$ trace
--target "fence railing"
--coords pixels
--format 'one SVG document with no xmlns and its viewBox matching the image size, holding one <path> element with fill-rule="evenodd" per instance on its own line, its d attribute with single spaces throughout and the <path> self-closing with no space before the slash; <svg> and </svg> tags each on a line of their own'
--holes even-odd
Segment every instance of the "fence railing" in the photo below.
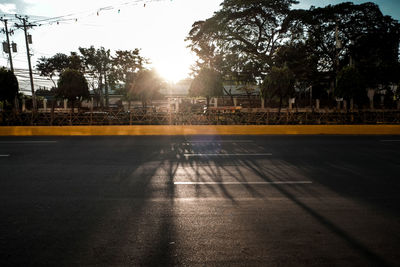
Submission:
<svg viewBox="0 0 400 267">
<path fill-rule="evenodd" d="M 257 109 L 252 111 L 242 112 L 225 112 L 220 110 L 216 111 L 202 112 L 180 112 L 176 113 L 160 112 L 154 112 L 143 110 L 135 110 L 128 112 L 123 111 L 81 112 L 70 113 L 68 112 L 50 112 L 26 113 L 0 112 L 0 125 L 5 126 L 31 125 L 46 126 L 85 125 L 245 125 L 308 124 L 312 125 L 319 124 L 325 125 L 330 124 L 400 124 L 400 110 L 362 110 L 350 112 L 331 110 L 322 110 L 318 111 L 308 110 L 284 110 L 280 112 L 277 110 L 265 110 Z"/>
</svg>

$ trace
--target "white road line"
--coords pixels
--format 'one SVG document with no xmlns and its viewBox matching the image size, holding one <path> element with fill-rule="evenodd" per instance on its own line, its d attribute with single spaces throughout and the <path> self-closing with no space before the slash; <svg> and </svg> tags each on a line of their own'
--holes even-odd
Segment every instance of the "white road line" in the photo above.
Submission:
<svg viewBox="0 0 400 267">
<path fill-rule="evenodd" d="M 276 181 L 274 182 L 174 182 L 175 185 L 261 185 L 280 184 L 312 184 L 312 181 Z"/>
<path fill-rule="evenodd" d="M 0 141 L 0 144 L 41 144 L 54 143 L 58 143 L 58 141 Z"/>
<path fill-rule="evenodd" d="M 255 141 L 251 140 L 203 140 L 201 141 L 193 141 L 183 142 L 186 143 L 252 143 Z"/>
<path fill-rule="evenodd" d="M 201 153 L 199 154 L 184 154 L 185 157 L 219 157 L 244 156 L 272 156 L 272 154 L 270 153 L 243 153 L 225 154 L 205 154 Z"/>
<path fill-rule="evenodd" d="M 9 157 L 11 155 L 0 155 L 0 157 Z"/>
</svg>

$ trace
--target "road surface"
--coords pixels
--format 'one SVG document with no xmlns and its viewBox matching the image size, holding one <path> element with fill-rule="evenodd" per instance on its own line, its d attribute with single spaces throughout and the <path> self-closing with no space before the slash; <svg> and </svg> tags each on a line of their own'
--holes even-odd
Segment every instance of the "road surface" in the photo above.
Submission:
<svg viewBox="0 0 400 267">
<path fill-rule="evenodd" d="M 400 136 L 390 136 L 160 136 L 152 137 L 0 137 L 0 266 L 30 266 L 34 265 L 67 266 L 326 266 L 400 266 Z"/>
</svg>

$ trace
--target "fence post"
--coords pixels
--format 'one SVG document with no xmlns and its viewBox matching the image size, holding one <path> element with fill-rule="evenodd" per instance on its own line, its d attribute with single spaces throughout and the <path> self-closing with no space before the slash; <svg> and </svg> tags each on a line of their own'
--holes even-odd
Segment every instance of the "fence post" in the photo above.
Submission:
<svg viewBox="0 0 400 267">
<path fill-rule="evenodd" d="M 22 100 L 22 112 L 25 112 L 26 110 L 26 102 L 24 98 Z"/>
<path fill-rule="evenodd" d="M 294 98 L 289 98 L 289 110 L 292 110 L 293 105 L 294 101 Z"/>
<path fill-rule="evenodd" d="M 373 89 L 368 89 L 368 97 L 370 101 L 370 109 L 374 109 L 374 98 L 375 90 Z"/>
<path fill-rule="evenodd" d="M 90 111 L 93 112 L 94 101 L 93 103 L 94 100 L 93 99 L 93 96 L 90 101 Z"/>
</svg>

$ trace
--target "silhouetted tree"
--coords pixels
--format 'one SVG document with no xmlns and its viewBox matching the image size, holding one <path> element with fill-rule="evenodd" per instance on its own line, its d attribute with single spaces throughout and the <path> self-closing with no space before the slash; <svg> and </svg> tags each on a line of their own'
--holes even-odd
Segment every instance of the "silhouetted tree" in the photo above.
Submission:
<svg viewBox="0 0 400 267">
<path fill-rule="evenodd" d="M 250 74 L 261 79 L 272 65 L 273 66 L 273 58 L 276 50 L 289 36 L 285 21 L 287 19 L 291 5 L 299 2 L 292 0 L 224 0 L 221 5 L 221 9 L 215 13 L 212 17 L 204 21 L 198 21 L 194 23 L 187 39 L 191 42 L 190 47 L 199 57 L 201 66 L 214 69 L 225 75 L 231 72 Z M 251 69 L 251 73 L 245 70 Z"/>
<path fill-rule="evenodd" d="M 13 72 L 4 68 L 0 68 L 0 101 L 3 101 L 4 105 L 5 110 L 6 109 L 10 107 L 12 108 L 15 104 L 15 100 L 17 96 L 19 87 L 17 78 L 16 77 Z"/>
<path fill-rule="evenodd" d="M 152 100 L 156 95 L 157 97 L 159 90 L 163 87 L 163 82 L 157 73 L 153 70 L 140 70 L 137 74 L 136 78 L 134 80 L 130 85 L 129 93 L 133 97 L 141 100 L 143 108 L 147 108 L 147 103 Z"/>
<path fill-rule="evenodd" d="M 80 101 L 89 98 L 89 92 L 88 85 L 86 79 L 82 73 L 76 70 L 68 69 L 61 73 L 58 83 L 57 96 L 64 99 L 68 99 L 71 104 L 71 114 L 73 111 L 74 105 L 76 101 Z"/>
<path fill-rule="evenodd" d="M 116 55 L 112 59 L 112 69 L 109 78 L 112 88 L 122 95 L 124 99 L 128 100 L 129 106 L 133 96 L 129 93 L 131 85 L 132 85 L 137 77 L 138 72 L 144 69 L 144 64 L 148 63 L 144 57 L 140 56 L 140 49 L 136 49 L 131 51 L 126 50 L 124 51 L 120 50 L 116 51 Z"/>
<path fill-rule="evenodd" d="M 103 84 L 105 89 L 105 103 L 108 108 L 108 95 L 109 81 L 109 77 L 112 67 L 111 63 L 112 61 L 111 57 L 110 50 L 107 50 L 103 47 L 97 49 L 92 46 L 88 48 L 84 48 L 80 47 L 79 50 L 82 56 L 82 61 L 85 68 L 85 72 L 93 77 L 93 78 L 98 80 L 97 88 L 97 93 L 100 97 L 100 103 L 101 107 L 104 107 L 103 88 Z M 96 90 L 94 87 L 93 90 Z"/>
<path fill-rule="evenodd" d="M 79 56 L 75 52 L 71 52 L 70 56 L 62 53 L 58 53 L 51 57 L 50 58 L 42 57 L 37 61 L 36 69 L 39 71 L 41 76 L 46 76 L 50 78 L 54 85 L 54 87 L 57 87 L 56 83 L 53 78 L 59 76 L 64 70 L 69 69 L 74 69 L 79 71 L 83 70 L 82 62 Z"/>
<path fill-rule="evenodd" d="M 399 23 L 388 16 L 384 16 L 377 5 L 373 3 L 366 3 L 358 5 L 349 2 L 318 8 L 312 7 L 308 10 L 294 10 L 290 7 L 298 1 L 291 0 L 278 1 L 273 0 L 224 0 L 221 5 L 221 9 L 207 20 L 195 22 L 187 38 L 190 43 L 189 47 L 198 55 L 199 59 L 195 67 L 197 73 L 205 67 L 219 72 L 225 80 L 239 84 L 256 84 L 261 82 L 274 66 L 282 68 L 286 66 L 290 69 L 294 76 L 296 87 L 304 91 L 308 88 L 318 89 L 317 95 L 322 96 L 325 90 L 335 88 L 338 74 L 346 65 L 355 66 L 363 77 L 367 86 L 375 88 L 379 85 L 384 85 L 385 89 L 396 81 L 397 74 L 395 68 L 398 63 L 398 58 L 400 38 L 400 30 Z"/>
<path fill-rule="evenodd" d="M 358 70 L 354 67 L 349 66 L 344 68 L 339 72 L 337 80 L 337 85 L 334 91 L 334 95 L 348 100 L 355 99 L 359 103 L 364 102 L 367 97 L 366 87 L 365 86 L 365 82 L 362 76 Z"/>
<path fill-rule="evenodd" d="M 384 16 L 377 5 L 373 3 L 367 3 L 356 5 L 350 2 L 334 5 L 330 5 L 320 8 L 313 7 L 309 10 L 301 10 L 291 11 L 290 20 L 295 21 L 303 25 L 306 33 L 306 39 L 305 44 L 310 52 L 317 57 L 318 71 L 325 73 L 325 76 L 329 76 L 333 85 L 336 80 L 337 76 L 341 69 L 349 65 L 355 66 L 364 78 L 367 86 L 373 88 L 380 84 L 387 84 L 394 80 L 393 66 L 398 62 L 398 56 L 400 36 L 400 27 L 397 21 L 388 16 Z"/>
<path fill-rule="evenodd" d="M 294 76 L 287 66 L 283 67 L 272 67 L 270 71 L 264 80 L 261 86 L 261 92 L 264 99 L 270 98 L 270 101 L 273 97 L 278 96 L 279 98 L 279 113 L 281 109 L 282 103 L 284 98 L 292 95 L 294 91 L 294 83 L 295 81 Z"/>
<path fill-rule="evenodd" d="M 223 96 L 223 83 L 221 74 L 214 70 L 208 69 L 202 69 L 199 73 L 194 79 L 189 89 L 189 95 L 193 97 L 199 96 L 206 97 L 207 102 L 207 106 L 209 106 L 210 98 L 217 96 Z"/>
<path fill-rule="evenodd" d="M 282 67 L 287 66 L 294 75 L 295 82 L 295 86 L 298 91 L 300 95 L 306 91 L 311 86 L 315 86 L 315 83 L 318 83 L 319 77 L 319 73 L 317 68 L 317 64 L 318 60 L 314 55 L 309 49 L 305 43 L 301 42 L 296 42 L 292 43 L 288 43 L 280 47 L 277 51 L 276 55 L 274 59 L 277 67 Z"/>
</svg>

